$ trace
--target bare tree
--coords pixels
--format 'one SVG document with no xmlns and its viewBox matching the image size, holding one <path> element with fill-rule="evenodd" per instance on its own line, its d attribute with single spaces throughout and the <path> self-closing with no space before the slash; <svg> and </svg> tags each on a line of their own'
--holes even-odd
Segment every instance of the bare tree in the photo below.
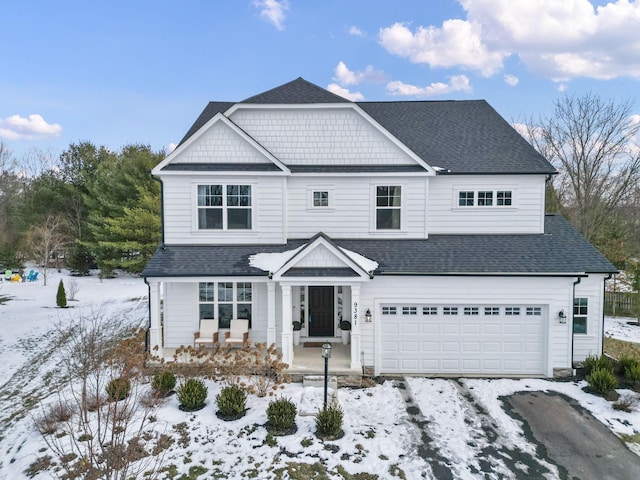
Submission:
<svg viewBox="0 0 640 480">
<path fill-rule="evenodd" d="M 27 250 L 31 255 L 41 266 L 44 286 L 46 286 L 48 269 L 50 260 L 53 255 L 57 256 L 66 249 L 70 241 L 67 231 L 67 225 L 64 219 L 59 215 L 48 215 L 41 224 L 32 226 L 27 233 L 25 242 Z"/>
<path fill-rule="evenodd" d="M 559 174 L 553 181 L 552 190 L 555 201 L 564 207 L 564 213 L 587 239 L 592 240 L 603 234 L 603 228 L 612 212 L 626 202 L 637 187 L 640 170 L 640 151 L 634 143 L 634 137 L 640 133 L 640 123 L 632 120 L 632 104 L 629 100 L 618 103 L 612 100 L 606 100 L 597 95 L 589 94 L 580 97 L 566 96 L 556 100 L 553 114 L 547 118 L 541 118 L 539 122 L 529 121 L 525 133 L 535 148 L 559 169 Z"/>
<path fill-rule="evenodd" d="M 42 436 L 62 471 L 61 478 L 124 480 L 132 478 L 157 478 L 163 459 L 163 453 L 173 442 L 168 436 L 154 429 L 153 418 L 157 403 L 145 393 L 149 388 L 143 385 L 144 345 L 144 331 L 131 331 L 127 321 L 116 317 L 107 317 L 99 310 L 86 314 L 80 313 L 68 323 L 58 325 L 60 337 L 65 339 L 59 348 L 61 370 L 69 382 L 56 401 L 34 418 L 34 425 Z"/>
</svg>

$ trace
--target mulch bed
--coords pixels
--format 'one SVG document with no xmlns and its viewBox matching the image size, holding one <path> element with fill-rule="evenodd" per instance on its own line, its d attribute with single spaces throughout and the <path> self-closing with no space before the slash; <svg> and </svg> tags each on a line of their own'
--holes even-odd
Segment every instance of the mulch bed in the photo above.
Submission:
<svg viewBox="0 0 640 480">
<path fill-rule="evenodd" d="M 245 409 L 240 413 L 236 415 L 229 415 L 231 416 L 223 415 L 219 412 L 221 411 L 216 411 L 216 416 L 220 419 L 226 421 L 233 421 L 241 418 L 245 416 L 248 409 Z"/>
<path fill-rule="evenodd" d="M 192 408 L 186 407 L 182 405 L 179 405 L 179 410 L 186 412 L 193 412 L 201 410 L 206 406 L 206 404 L 202 404 L 204 405 L 198 407 Z"/>
<path fill-rule="evenodd" d="M 271 426 L 270 422 L 268 422 L 264 424 L 264 426 L 268 432 L 276 436 L 286 436 L 295 434 L 298 430 L 298 428 L 296 424 L 295 424 L 291 427 L 287 429 L 278 429 Z"/>
</svg>

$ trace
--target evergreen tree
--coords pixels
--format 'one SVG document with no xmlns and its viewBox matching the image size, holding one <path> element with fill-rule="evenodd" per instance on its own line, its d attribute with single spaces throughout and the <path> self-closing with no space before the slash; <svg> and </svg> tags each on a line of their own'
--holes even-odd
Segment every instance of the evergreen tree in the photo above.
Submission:
<svg viewBox="0 0 640 480">
<path fill-rule="evenodd" d="M 65 288 L 62 279 L 61 279 L 58 286 L 56 298 L 56 302 L 58 307 L 61 308 L 66 308 L 67 304 L 67 301 Z"/>
<path fill-rule="evenodd" d="M 164 158 L 164 152 L 152 152 L 148 146 L 130 145 L 98 165 L 95 176 L 87 185 L 87 193 L 85 201 L 89 210 L 88 227 L 91 236 L 90 240 L 82 242 L 94 255 L 99 268 L 105 276 L 111 276 L 114 269 L 120 268 L 133 272 L 140 272 L 145 266 L 160 240 L 160 185 L 151 177 L 150 170 Z"/>
</svg>

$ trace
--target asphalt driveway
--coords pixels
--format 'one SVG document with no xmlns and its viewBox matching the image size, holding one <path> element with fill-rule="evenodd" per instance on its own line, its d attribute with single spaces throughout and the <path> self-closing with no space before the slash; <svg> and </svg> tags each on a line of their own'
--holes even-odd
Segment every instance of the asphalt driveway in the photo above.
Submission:
<svg viewBox="0 0 640 480">
<path fill-rule="evenodd" d="M 528 441 L 535 449 L 526 451 L 508 444 L 494 419 L 477 402 L 461 382 L 451 380 L 464 400 L 464 409 L 476 419 L 474 428 L 478 445 L 484 445 L 476 451 L 477 466 L 468 472 L 476 479 L 514 479 L 611 480 L 640 479 L 640 457 L 633 453 L 604 425 L 572 399 L 559 393 L 546 393 L 541 391 L 521 392 L 502 398 L 506 414 L 523 423 L 522 429 Z M 395 381 L 396 385 L 405 401 L 409 420 L 419 431 L 419 455 L 429 463 L 431 472 L 426 477 L 441 480 L 457 480 L 446 453 L 439 449 L 436 435 L 414 399 L 410 386 L 407 381 Z"/>
<path fill-rule="evenodd" d="M 557 393 L 533 392 L 520 392 L 504 399 L 509 414 L 523 421 L 525 433 L 531 441 L 538 445 L 542 455 L 549 459 L 558 466 L 561 478 L 588 480 L 619 480 L 640 478 L 640 457 L 628 450 L 621 440 L 614 435 L 588 412 L 577 404 L 575 400 Z"/>
</svg>

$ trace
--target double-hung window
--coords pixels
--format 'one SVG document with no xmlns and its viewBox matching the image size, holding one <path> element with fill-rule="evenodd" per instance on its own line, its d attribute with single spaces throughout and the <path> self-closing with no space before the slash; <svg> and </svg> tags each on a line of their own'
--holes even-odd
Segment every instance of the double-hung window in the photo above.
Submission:
<svg viewBox="0 0 640 480">
<path fill-rule="evenodd" d="M 376 186 L 376 230 L 401 230 L 401 186 Z"/>
<path fill-rule="evenodd" d="M 197 190 L 198 230 L 250 230 L 252 226 L 252 193 L 250 185 L 198 185 Z"/>
<path fill-rule="evenodd" d="M 252 284 L 247 282 L 199 282 L 199 318 L 217 318 L 219 322 L 219 328 L 229 328 L 231 319 L 235 318 L 240 319 L 248 319 L 251 325 L 252 307 Z"/>
<path fill-rule="evenodd" d="M 573 333 L 582 334 L 587 334 L 588 303 L 588 298 L 574 298 L 573 315 Z"/>
</svg>

